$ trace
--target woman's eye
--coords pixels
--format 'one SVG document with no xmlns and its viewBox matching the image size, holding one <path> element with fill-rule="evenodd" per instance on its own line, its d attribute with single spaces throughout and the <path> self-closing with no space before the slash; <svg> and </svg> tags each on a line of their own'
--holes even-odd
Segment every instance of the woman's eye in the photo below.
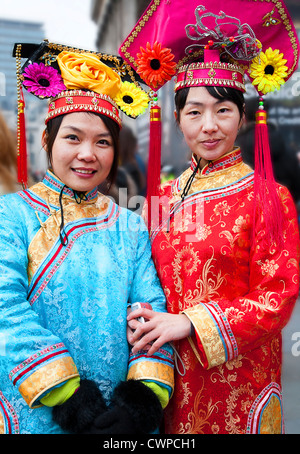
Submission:
<svg viewBox="0 0 300 454">
<path fill-rule="evenodd" d="M 190 110 L 189 115 L 193 116 L 198 115 L 200 115 L 200 112 L 198 111 L 191 111 Z"/>
<path fill-rule="evenodd" d="M 220 113 L 225 113 L 229 112 L 229 109 L 225 107 L 220 109 L 219 110 Z"/>
<path fill-rule="evenodd" d="M 105 139 L 102 139 L 98 141 L 98 144 L 104 146 L 102 145 L 106 146 L 110 146 L 111 145 L 109 141 Z"/>
<path fill-rule="evenodd" d="M 73 134 L 70 134 L 66 136 L 67 139 L 72 140 L 78 140 L 78 137 L 77 136 Z"/>
</svg>

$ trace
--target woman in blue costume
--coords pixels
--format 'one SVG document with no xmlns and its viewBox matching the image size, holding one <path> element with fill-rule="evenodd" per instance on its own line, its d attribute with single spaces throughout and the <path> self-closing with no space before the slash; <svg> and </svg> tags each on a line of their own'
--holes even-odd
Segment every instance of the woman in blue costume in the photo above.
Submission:
<svg viewBox="0 0 300 454">
<path fill-rule="evenodd" d="M 0 433 L 15 434 L 104 433 L 108 434 L 149 433 L 156 429 L 173 388 L 173 365 L 171 349 L 167 344 L 151 358 L 143 351 L 131 355 L 126 338 L 127 306 L 134 302 L 149 302 L 156 311 L 165 311 L 165 299 L 152 261 L 148 233 L 140 217 L 116 204 L 96 189 L 105 180 L 112 181 L 118 161 L 119 112 L 114 101 L 121 91 L 123 83 L 114 68 L 106 66 L 98 54 L 76 53 L 44 42 L 24 65 L 22 83 L 28 90 L 41 97 L 47 94 L 51 99 L 42 142 L 51 164 L 42 182 L 15 194 L 1 196 L 0 202 Z M 29 50 L 18 45 L 17 54 L 22 56 Z M 82 67 L 88 68 L 81 77 L 79 73 Z"/>
</svg>

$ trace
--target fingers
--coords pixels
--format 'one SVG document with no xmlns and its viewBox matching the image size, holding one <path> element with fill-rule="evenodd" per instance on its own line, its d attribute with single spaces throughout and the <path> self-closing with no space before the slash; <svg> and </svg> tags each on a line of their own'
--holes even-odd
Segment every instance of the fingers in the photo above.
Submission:
<svg viewBox="0 0 300 454">
<path fill-rule="evenodd" d="M 140 351 L 141 350 L 147 350 L 147 355 L 149 356 L 155 353 L 161 346 L 165 344 L 165 337 L 162 332 L 160 334 L 159 330 L 153 329 L 153 330 L 139 338 L 134 344 L 132 349 L 132 353 L 136 353 Z"/>
<path fill-rule="evenodd" d="M 141 322 L 137 321 L 139 320 L 133 319 L 129 321 L 128 324 L 129 327 L 133 332 L 140 326 Z"/>
<path fill-rule="evenodd" d="M 151 322 L 142 323 L 135 321 L 134 325 L 135 327 L 134 331 L 131 331 L 128 337 L 129 343 L 133 346 L 132 353 L 136 353 L 141 350 L 149 350 L 151 343 L 157 339 L 158 334 L 156 329 L 151 326 Z M 133 324 L 132 322 L 128 322 Z"/>
<path fill-rule="evenodd" d="M 162 346 L 165 343 L 164 340 L 158 339 L 156 341 L 146 345 L 144 347 L 140 348 L 136 344 L 133 348 L 133 353 L 137 353 L 140 350 L 146 350 L 147 352 L 147 356 L 151 356 L 157 352 Z"/>
<path fill-rule="evenodd" d="M 137 319 L 139 317 L 143 317 L 146 319 L 150 320 L 153 316 L 154 315 L 153 311 L 148 309 L 142 308 L 143 309 L 138 309 L 133 311 L 128 314 L 127 319 L 128 321 L 133 319 Z"/>
<path fill-rule="evenodd" d="M 155 336 L 152 332 L 147 335 L 138 335 L 137 336 L 135 331 L 130 337 L 130 345 L 132 345 L 132 353 L 136 353 L 141 350 L 148 350 L 150 347 L 150 345 L 155 338 L 154 336 Z"/>
<path fill-rule="evenodd" d="M 147 355 L 151 355 L 157 351 L 165 342 L 163 332 L 164 332 L 162 324 L 159 329 L 157 325 L 161 323 L 161 313 L 157 313 L 154 311 L 146 309 L 139 309 L 130 313 L 127 318 L 128 322 L 128 326 L 130 327 L 131 331 L 128 336 L 129 343 L 133 346 L 132 351 L 134 354 L 142 350 L 147 350 Z M 146 319 L 146 323 L 142 323 L 137 320 L 138 317 L 143 317 Z"/>
<path fill-rule="evenodd" d="M 133 345 L 134 344 L 133 339 L 133 332 L 131 328 L 130 329 L 129 325 L 127 325 L 127 331 L 126 329 L 127 335 L 127 340 L 130 345 Z"/>
<path fill-rule="evenodd" d="M 147 356 L 151 356 L 158 351 L 161 346 L 162 348 L 162 344 L 163 346 L 165 342 L 160 340 L 157 340 L 157 341 L 151 344 L 150 347 L 147 352 Z"/>
<path fill-rule="evenodd" d="M 135 327 L 131 337 L 131 342 L 134 344 L 139 341 L 143 341 L 144 345 L 156 339 L 155 326 L 153 326 L 151 322 L 147 322 L 143 323 L 139 322 L 136 322 L 134 326 Z"/>
</svg>

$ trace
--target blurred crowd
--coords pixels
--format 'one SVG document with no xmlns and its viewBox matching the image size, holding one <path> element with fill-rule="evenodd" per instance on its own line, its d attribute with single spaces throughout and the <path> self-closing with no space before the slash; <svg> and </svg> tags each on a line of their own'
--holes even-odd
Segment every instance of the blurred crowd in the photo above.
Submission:
<svg viewBox="0 0 300 454">
<path fill-rule="evenodd" d="M 297 149 L 293 149 L 287 146 L 284 137 L 283 131 L 273 122 L 269 120 L 268 124 L 269 142 L 275 180 L 288 188 L 292 196 L 297 207 L 299 224 L 300 222 L 300 154 Z M 245 112 L 245 122 L 238 135 L 237 143 L 241 148 L 243 160 L 254 169 L 254 147 L 255 125 L 255 114 L 258 108 L 258 98 L 247 100 Z M 268 102 L 265 100 L 264 107 L 268 111 Z"/>
<path fill-rule="evenodd" d="M 17 154 L 16 151 L 16 138 L 14 133 L 8 127 L 3 114 L 0 113 L 0 195 L 11 192 L 13 192 L 17 189 L 16 180 Z"/>
</svg>

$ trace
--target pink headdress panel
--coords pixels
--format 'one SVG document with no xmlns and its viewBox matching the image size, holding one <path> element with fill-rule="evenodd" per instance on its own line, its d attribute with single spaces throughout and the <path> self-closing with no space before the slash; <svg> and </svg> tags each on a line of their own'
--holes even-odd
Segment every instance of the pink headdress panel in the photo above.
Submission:
<svg viewBox="0 0 300 454">
<path fill-rule="evenodd" d="M 244 77 L 245 73 L 260 95 L 260 106 L 257 114 L 255 142 L 255 185 L 254 189 L 255 201 L 262 205 L 266 222 L 271 238 L 276 240 L 280 238 L 282 216 L 272 169 L 267 128 L 266 113 L 264 109 L 262 96 L 281 87 L 291 76 L 298 66 L 299 44 L 296 31 L 283 0 L 204 0 L 153 0 L 119 49 L 120 54 L 137 72 L 149 87 L 156 91 L 175 76 L 175 91 L 183 88 L 204 86 L 231 87 L 241 91 L 245 91 Z M 151 148 L 151 133 L 149 154 L 150 170 L 148 178 L 148 200 L 157 193 L 156 189 L 160 171 L 160 156 L 157 145 Z"/>
<path fill-rule="evenodd" d="M 139 74 L 150 88 L 157 90 L 175 75 L 182 81 L 182 71 L 186 64 L 193 62 L 219 63 L 221 60 L 228 64 L 239 65 L 239 71 L 227 67 L 227 75 L 215 69 L 217 79 L 227 80 L 230 72 L 239 74 L 233 76 L 240 82 L 236 85 L 242 84 L 239 72 L 245 72 L 261 94 L 272 91 L 288 80 L 297 67 L 299 52 L 299 45 L 296 31 L 284 2 L 276 0 L 232 0 L 225 2 L 221 0 L 153 0 L 119 49 L 120 54 Z M 192 68 L 194 79 L 212 79 L 213 71 L 209 74 L 207 68 Z M 204 57 L 205 50 L 219 50 L 208 57 Z M 206 82 L 198 81 L 199 86 Z"/>
</svg>

